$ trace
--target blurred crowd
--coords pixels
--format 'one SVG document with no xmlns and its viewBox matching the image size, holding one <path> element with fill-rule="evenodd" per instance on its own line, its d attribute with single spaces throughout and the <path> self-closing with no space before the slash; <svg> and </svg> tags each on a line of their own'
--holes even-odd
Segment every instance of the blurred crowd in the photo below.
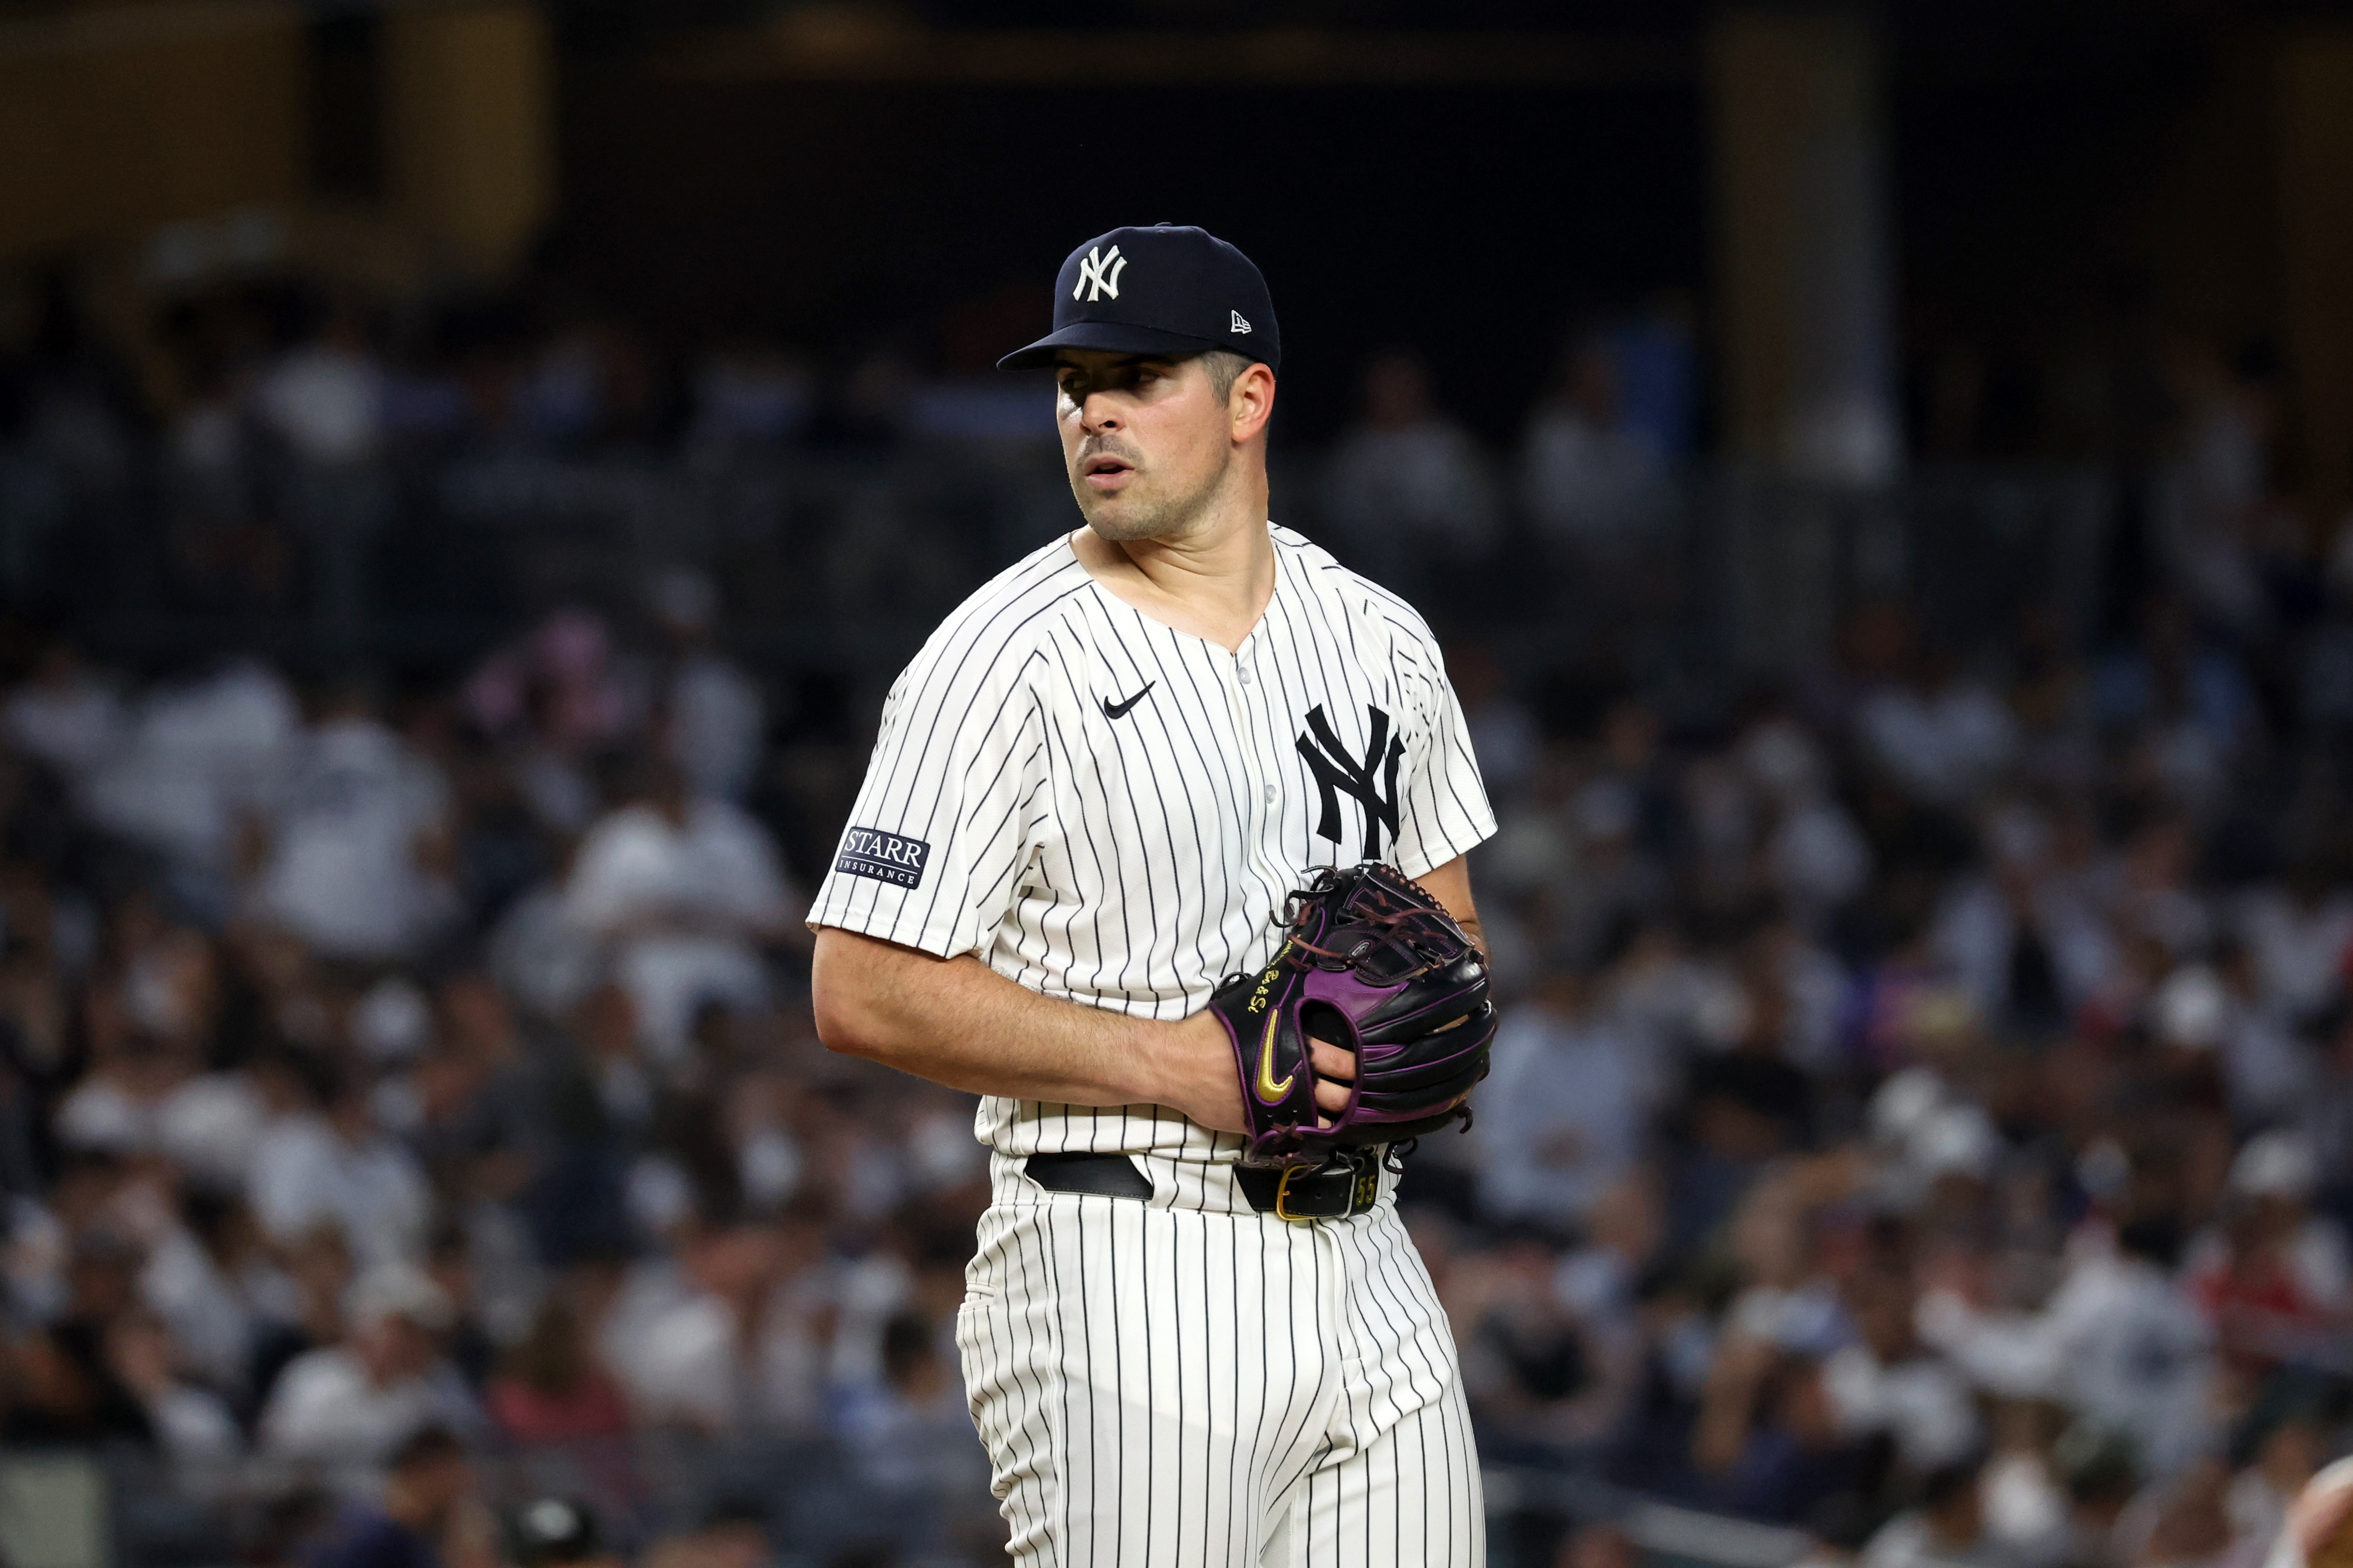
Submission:
<svg viewBox="0 0 2353 1568">
<path fill-rule="evenodd" d="M 1946 645 L 1904 604 L 1866 605 L 1846 623 L 1836 658 L 1706 719 L 1672 721 L 1638 693 L 1567 680 L 1512 683 L 1474 647 L 1452 663 L 1504 829 L 1472 858 L 1499 976 L 1514 990 L 1470 1138 L 1428 1142 L 1404 1194 L 1462 1347 L 1489 1460 L 1579 1468 L 1645 1495 L 1793 1529 L 1873 1568 L 1942 1561 L 1994 1568 L 2254 1567 L 2304 1481 L 2353 1441 L 2353 1291 L 2344 1228 L 2353 1216 L 2353 878 L 2342 660 L 2353 628 L 2353 552 L 2316 552 L 2267 488 L 2242 382 L 2154 486 L 2137 595 L 2112 637 L 2071 647 L 2046 613 L 1977 650 Z M 1588 1520 L 1559 1561 L 1620 1562 L 1626 1542 Z"/>
<path fill-rule="evenodd" d="M 153 1462 L 132 1560 L 220 1562 L 233 1551 L 323 1568 L 383 1561 L 385 1509 L 456 1568 L 508 1560 L 491 1504 L 593 1500 L 603 1542 L 685 1566 L 727 1556 L 696 1532 L 723 1525 L 799 1548 L 890 1546 L 915 1562 L 951 1561 L 995 1520 L 955 1371 L 951 1327 L 986 1173 L 967 1100 L 829 1056 L 810 1037 L 804 883 L 746 800 L 768 769 L 766 694 L 713 643 L 712 584 L 683 572 L 658 580 L 633 641 L 586 611 L 557 612 L 443 688 L 387 694 L 355 678 L 304 685 L 248 659 L 128 689 L 49 640 L 0 703 L 0 1184 L 6 1188 L 0 1444 L 76 1446 Z"/>
<path fill-rule="evenodd" d="M 297 271 L 267 270 L 194 279 L 109 315 L 63 274 L 37 284 L 0 272 L 0 591 L 164 637 L 295 638 L 328 662 L 362 657 L 386 638 L 461 638 L 569 595 L 627 595 L 646 556 L 691 560 L 726 579 L 736 613 L 760 622 L 863 618 L 923 626 L 1067 517 L 1044 378 L 995 373 L 991 350 L 1032 335 L 1029 315 L 877 337 L 821 354 L 764 340 L 667 343 L 554 285 L 395 303 Z M 1672 540 L 1682 512 L 1676 486 L 1699 440 L 1696 351 L 1686 303 L 1665 298 L 1580 318 L 1515 430 L 1474 432 L 1443 405 L 1423 357 L 1403 347 L 1325 369 L 1333 428 L 1281 443 L 1281 516 L 1339 542 L 1379 577 L 1426 580 L 1425 599 L 1493 608 L 1492 562 L 1534 548 L 1606 583 L 1588 600 L 1605 605 Z"/>
</svg>

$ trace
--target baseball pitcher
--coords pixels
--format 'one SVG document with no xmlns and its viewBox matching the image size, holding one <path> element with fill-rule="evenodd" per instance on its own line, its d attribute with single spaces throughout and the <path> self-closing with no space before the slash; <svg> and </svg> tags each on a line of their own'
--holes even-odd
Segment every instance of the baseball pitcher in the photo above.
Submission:
<svg viewBox="0 0 2353 1568">
<path fill-rule="evenodd" d="M 956 1330 L 967 1386 L 1018 1562 L 1062 1565 L 1334 1564 L 1355 1568 L 1464 1568 L 1485 1562 L 1480 1479 L 1450 1328 L 1393 1202 L 1410 1141 L 1460 1120 L 1494 1027 L 1465 853 L 1495 830 L 1460 710 L 1429 627 L 1405 602 L 1270 518 L 1266 452 L 1281 345 L 1266 282 L 1242 253 L 1197 227 L 1117 228 L 1074 251 L 1057 277 L 1052 333 L 1005 359 L 1005 369 L 1052 371 L 1063 458 L 1086 525 L 1031 553 L 974 595 L 941 626 L 892 687 L 864 786 L 814 908 L 816 1019 L 826 1044 L 983 1097 L 976 1131 L 992 1151 L 992 1190 Z"/>
</svg>

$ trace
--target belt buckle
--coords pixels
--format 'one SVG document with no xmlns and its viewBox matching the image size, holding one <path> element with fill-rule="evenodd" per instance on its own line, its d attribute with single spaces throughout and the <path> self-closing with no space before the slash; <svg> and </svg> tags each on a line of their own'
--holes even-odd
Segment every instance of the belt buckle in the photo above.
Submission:
<svg viewBox="0 0 2353 1568">
<path fill-rule="evenodd" d="M 1293 1180 L 1303 1173 L 1314 1173 L 1322 1167 L 1295 1164 L 1284 1168 L 1276 1190 L 1273 1209 L 1279 1219 L 1293 1224 L 1312 1224 L 1319 1216 L 1308 1215 L 1297 1215 L 1291 1212 L 1288 1205 Z"/>
<path fill-rule="evenodd" d="M 1345 1218 L 1371 1208 L 1378 1201 L 1378 1162 L 1358 1156 L 1344 1156 L 1336 1161 L 1313 1166 L 1298 1165 L 1285 1167 L 1276 1191 L 1273 1210 L 1279 1218 L 1293 1224 L 1311 1224 L 1320 1218 Z M 1293 1180 L 1300 1175 L 1324 1176 L 1345 1173 L 1348 1176 L 1346 1205 L 1337 1215 L 1302 1215 L 1292 1213 L 1289 1205 Z"/>
</svg>

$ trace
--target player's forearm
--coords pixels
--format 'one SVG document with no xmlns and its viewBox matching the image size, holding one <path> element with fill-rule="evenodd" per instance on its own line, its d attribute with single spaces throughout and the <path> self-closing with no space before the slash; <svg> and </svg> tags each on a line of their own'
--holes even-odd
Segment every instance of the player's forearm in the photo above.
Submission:
<svg viewBox="0 0 2353 1568">
<path fill-rule="evenodd" d="M 1173 1026 L 1036 994 L 968 956 L 946 960 L 833 927 L 819 930 L 812 969 L 812 997 L 819 1037 L 829 1049 L 871 1059 L 962 1091 L 1081 1106 L 1165 1104 L 1190 1112 L 1203 1046 L 1227 1047 L 1203 1037 L 1200 1024 Z"/>
<path fill-rule="evenodd" d="M 1428 872 L 1419 879 L 1423 888 L 1444 907 L 1482 953 L 1489 952 L 1472 891 L 1466 858 L 1459 856 Z"/>
<path fill-rule="evenodd" d="M 1483 931 L 1483 926 L 1474 912 L 1469 919 L 1459 919 L 1458 922 L 1472 942 L 1482 955 L 1492 956 Z"/>
</svg>

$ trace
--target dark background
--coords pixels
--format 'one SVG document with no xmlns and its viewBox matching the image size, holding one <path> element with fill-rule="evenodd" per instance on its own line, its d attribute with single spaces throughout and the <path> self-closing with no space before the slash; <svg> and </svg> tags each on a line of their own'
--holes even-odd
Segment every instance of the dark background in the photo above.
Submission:
<svg viewBox="0 0 2353 1568">
<path fill-rule="evenodd" d="M 1694 96 L 1683 88 L 1620 88 L 1577 95 L 1527 89 L 937 89 L 715 85 L 599 67 L 568 96 L 566 215 L 550 247 L 604 293 L 656 301 L 662 327 L 686 336 L 745 327 L 849 353 L 896 330 L 958 372 L 986 369 L 997 353 L 1044 331 L 1050 310 L 1043 286 L 1079 239 L 1126 223 L 1194 222 L 1240 245 L 1267 273 L 1284 330 L 1286 433 L 1315 440 L 1345 419 L 1356 362 L 1392 342 L 1424 345 L 1454 402 L 1483 428 L 1507 429 L 1548 372 L 1567 322 L 1600 300 L 1704 284 L 1703 144 Z"/>
</svg>

